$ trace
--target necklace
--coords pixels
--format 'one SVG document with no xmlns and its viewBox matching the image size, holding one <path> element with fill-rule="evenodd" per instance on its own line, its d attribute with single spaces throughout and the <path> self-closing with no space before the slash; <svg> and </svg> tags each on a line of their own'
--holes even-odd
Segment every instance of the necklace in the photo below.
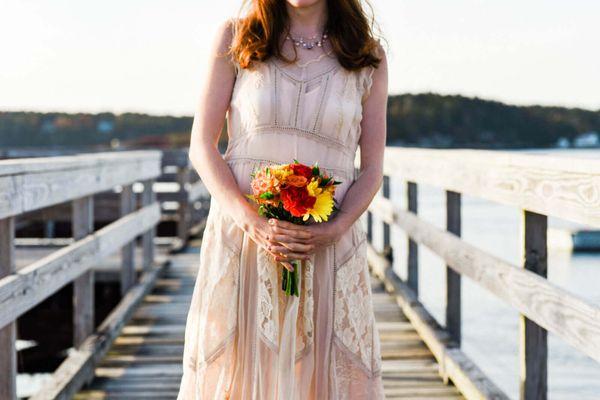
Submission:
<svg viewBox="0 0 600 400">
<path fill-rule="evenodd" d="M 288 34 L 286 37 L 287 40 L 291 40 L 296 47 L 301 47 L 308 50 L 312 50 L 315 47 L 322 47 L 324 42 L 328 37 L 328 36 L 325 30 L 319 39 L 317 39 L 318 35 L 316 35 L 310 38 L 298 37 L 300 38 L 295 38 Z"/>
</svg>

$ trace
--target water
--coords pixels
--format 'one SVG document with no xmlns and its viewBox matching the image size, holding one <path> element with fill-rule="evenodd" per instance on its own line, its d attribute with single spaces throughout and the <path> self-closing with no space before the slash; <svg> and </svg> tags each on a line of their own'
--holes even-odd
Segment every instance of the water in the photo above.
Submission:
<svg viewBox="0 0 600 400">
<path fill-rule="evenodd" d="M 466 354 L 502 389 L 512 398 L 519 398 L 519 321 L 517 312 L 500 300 L 467 278 L 463 278 L 463 348 Z M 466 196 L 463 196 L 463 236 L 464 240 L 502 259 L 521 266 L 521 210 Z M 600 364 L 583 355 L 550 333 L 549 338 L 549 398 L 554 399 L 574 399 L 583 400 L 600 399 Z M 549 281 L 600 306 L 600 253 L 575 254 L 559 248 L 549 248 Z M 421 300 L 439 322 L 444 326 L 445 288 L 445 267 L 442 261 L 425 247 L 419 246 Z M 441 228 L 445 228 L 445 195 L 442 189 L 419 185 L 419 216 Z M 400 231 L 393 228 L 391 240 L 394 245 L 395 262 L 393 267 L 402 278 L 406 279 L 406 236 Z M 392 199 L 405 208 L 405 186 L 400 182 L 392 181 Z M 566 154 L 585 157 L 600 157 L 600 151 L 551 151 L 556 155 Z M 550 227 L 564 225 L 562 221 L 550 218 Z M 376 243 L 381 240 L 381 232 L 375 229 L 374 238 Z"/>
</svg>

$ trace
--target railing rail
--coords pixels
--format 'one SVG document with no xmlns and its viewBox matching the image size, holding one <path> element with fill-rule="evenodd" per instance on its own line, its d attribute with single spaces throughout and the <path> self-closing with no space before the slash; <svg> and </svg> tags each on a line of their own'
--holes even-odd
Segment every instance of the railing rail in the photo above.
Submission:
<svg viewBox="0 0 600 400">
<path fill-rule="evenodd" d="M 153 194 L 153 182 L 161 173 L 161 151 L 134 151 L 130 152 L 86 154 L 74 156 L 8 160 L 0 161 L 0 372 L 0 399 L 16 399 L 16 372 L 15 326 L 17 318 L 70 282 L 74 283 L 73 299 L 74 309 L 74 345 L 79 351 L 67 358 L 57 373 L 58 378 L 82 373 L 82 379 L 90 372 L 83 349 L 93 335 L 94 308 L 94 280 L 92 267 L 98 259 L 122 249 L 121 289 L 126 299 L 131 297 L 132 289 L 137 292 L 143 289 L 136 282 L 133 254 L 133 242 L 138 236 L 142 236 L 144 274 L 142 280 L 152 276 L 154 228 L 160 219 L 160 207 Z M 24 213 L 59 204 L 72 201 L 72 228 L 75 241 L 22 269 L 15 271 L 15 218 Z M 93 195 L 116 187 L 121 186 L 121 218 L 93 233 Z M 52 391 L 45 390 L 33 398 L 68 397 L 67 387 L 59 385 Z M 133 183 L 143 183 L 141 208 L 136 210 L 133 188 Z"/>
<path fill-rule="evenodd" d="M 376 197 L 369 208 L 368 232 L 373 232 L 373 215 L 383 222 L 384 239 L 392 224 L 404 230 L 409 240 L 407 251 L 408 280 L 403 283 L 391 269 L 391 262 L 370 247 L 369 258 L 375 273 L 386 280 L 389 289 L 397 292 L 399 302 L 424 338 L 448 377 L 470 398 L 501 398 L 505 395 L 490 381 L 482 382 L 482 375 L 460 351 L 461 331 L 461 276 L 466 276 L 521 312 L 521 334 L 521 399 L 544 399 L 547 395 L 547 331 L 552 332 L 581 352 L 600 362 L 600 307 L 547 281 L 547 217 L 551 216 L 596 227 L 600 226 L 600 160 L 488 151 L 386 148 L 384 170 L 386 177 L 383 193 Z M 517 207 L 523 210 L 524 265 L 513 265 L 461 240 L 461 198 L 463 194 Z M 446 329 L 439 330 L 418 300 L 418 244 L 424 245 L 444 260 L 448 267 L 447 282 Z M 446 190 L 447 210 L 446 230 L 441 230 L 417 216 L 417 184 L 426 184 Z M 402 210 L 389 199 L 391 177 L 406 181 L 408 210 Z"/>
</svg>

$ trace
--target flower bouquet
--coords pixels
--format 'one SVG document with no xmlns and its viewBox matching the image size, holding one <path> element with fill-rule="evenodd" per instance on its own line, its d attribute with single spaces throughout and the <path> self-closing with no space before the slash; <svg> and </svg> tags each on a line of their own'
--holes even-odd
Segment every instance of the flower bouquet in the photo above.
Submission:
<svg viewBox="0 0 600 400">
<path fill-rule="evenodd" d="M 311 167 L 295 161 L 290 164 L 272 165 L 264 167 L 253 172 L 251 184 L 252 193 L 246 196 L 258 205 L 258 213 L 262 216 L 304 225 L 313 221 L 319 223 L 328 220 L 329 216 L 336 210 L 335 187 L 340 183 L 327 174 L 322 172 L 316 163 Z M 293 272 L 283 267 L 282 272 L 282 289 L 286 295 L 299 296 L 298 278 L 297 273 L 299 260 L 292 260 Z"/>
</svg>

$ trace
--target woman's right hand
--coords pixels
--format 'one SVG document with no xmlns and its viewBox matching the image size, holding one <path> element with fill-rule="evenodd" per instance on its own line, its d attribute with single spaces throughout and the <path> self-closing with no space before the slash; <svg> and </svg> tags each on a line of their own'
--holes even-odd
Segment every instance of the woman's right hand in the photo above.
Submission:
<svg viewBox="0 0 600 400">
<path fill-rule="evenodd" d="M 281 262 L 289 271 L 294 269 L 289 261 L 308 259 L 315 249 L 314 245 L 307 243 L 312 237 L 312 233 L 303 226 L 271 218 L 267 219 L 258 215 L 254 215 L 246 218 L 242 223 L 243 228 L 253 241 L 274 257 L 276 261 Z"/>
</svg>

